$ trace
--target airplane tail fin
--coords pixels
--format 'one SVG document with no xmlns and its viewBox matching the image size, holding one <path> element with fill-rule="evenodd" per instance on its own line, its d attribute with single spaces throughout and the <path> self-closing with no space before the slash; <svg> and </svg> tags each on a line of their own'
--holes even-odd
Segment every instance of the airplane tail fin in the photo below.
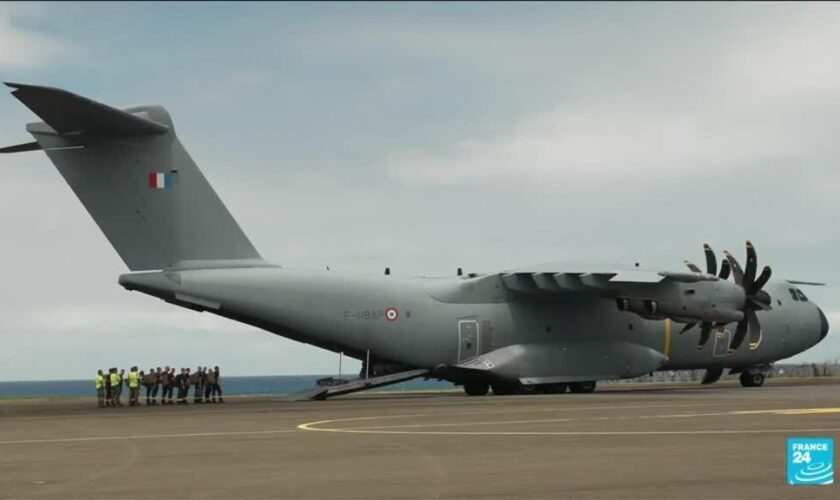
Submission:
<svg viewBox="0 0 840 500">
<path fill-rule="evenodd" d="M 260 265 L 261 257 L 177 138 L 170 116 L 162 106 L 143 106 L 120 110 L 60 89 L 20 84 L 6 84 L 15 89 L 12 94 L 44 121 L 26 125 L 36 142 L 0 149 L 2 154 L 43 149 L 131 271 L 163 269 L 175 266 L 218 265 L 220 261 L 237 261 L 245 265 Z"/>
</svg>

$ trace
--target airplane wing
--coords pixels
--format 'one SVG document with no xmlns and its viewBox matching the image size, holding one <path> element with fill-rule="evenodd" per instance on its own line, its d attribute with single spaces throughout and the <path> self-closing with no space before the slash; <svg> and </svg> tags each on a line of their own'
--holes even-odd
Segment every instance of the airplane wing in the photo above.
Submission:
<svg viewBox="0 0 840 500">
<path fill-rule="evenodd" d="M 615 300 L 619 309 L 635 313 L 649 319 L 663 319 L 668 318 L 685 323 L 702 322 L 729 322 L 742 320 L 744 316 L 742 309 L 744 294 L 742 287 L 712 274 L 700 272 L 644 271 L 572 272 L 556 272 L 540 270 L 522 270 L 500 273 L 499 278 L 506 290 L 527 299 L 560 299 L 578 296 L 598 297 Z"/>
<path fill-rule="evenodd" d="M 518 270 L 512 272 L 500 273 L 499 276 L 507 289 L 514 292 L 543 294 L 560 293 L 588 293 L 610 297 L 622 295 L 622 291 L 626 292 L 646 290 L 650 291 L 670 283 L 691 283 L 720 281 L 718 277 L 701 272 L 637 271 L 590 272 L 556 272 Z"/>
</svg>

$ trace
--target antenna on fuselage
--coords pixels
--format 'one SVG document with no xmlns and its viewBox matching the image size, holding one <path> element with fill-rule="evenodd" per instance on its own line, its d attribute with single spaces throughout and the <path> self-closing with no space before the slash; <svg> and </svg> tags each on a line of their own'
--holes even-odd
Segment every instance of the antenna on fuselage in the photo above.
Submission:
<svg viewBox="0 0 840 500">
<path fill-rule="evenodd" d="M 457 270 L 457 276 L 463 276 L 463 269 L 460 267 L 458 267 Z"/>
<path fill-rule="evenodd" d="M 391 274 L 391 272 L 390 267 L 386 267 L 384 273 L 387 276 Z"/>
</svg>

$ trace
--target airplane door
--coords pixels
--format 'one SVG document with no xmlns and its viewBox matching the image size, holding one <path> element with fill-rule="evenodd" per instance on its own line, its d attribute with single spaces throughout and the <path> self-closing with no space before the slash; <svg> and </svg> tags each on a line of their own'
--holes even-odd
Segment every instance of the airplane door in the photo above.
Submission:
<svg viewBox="0 0 840 500">
<path fill-rule="evenodd" d="M 713 330 L 714 339 L 713 356 L 716 357 L 726 357 L 728 354 L 728 350 L 731 340 L 731 333 L 729 329 L 720 328 L 720 329 Z"/>
<path fill-rule="evenodd" d="M 477 320 L 461 320 L 458 324 L 459 341 L 458 352 L 458 363 L 477 356 L 479 351 L 479 329 Z"/>
</svg>

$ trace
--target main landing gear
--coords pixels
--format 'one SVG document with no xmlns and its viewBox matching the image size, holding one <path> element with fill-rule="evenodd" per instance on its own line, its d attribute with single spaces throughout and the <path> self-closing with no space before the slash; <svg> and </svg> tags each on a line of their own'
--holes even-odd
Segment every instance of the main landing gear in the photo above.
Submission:
<svg viewBox="0 0 840 500">
<path fill-rule="evenodd" d="M 487 394 L 489 390 L 490 386 L 488 382 L 468 382 L 463 385 L 464 390 L 467 395 L 474 396 L 483 396 Z"/>
<path fill-rule="evenodd" d="M 471 396 L 482 396 L 487 394 L 492 386 L 493 395 L 536 394 L 560 394 L 564 393 L 568 390 L 573 393 L 590 393 L 594 391 L 596 387 L 596 381 L 588 381 L 568 383 L 547 384 L 535 385 L 522 385 L 521 383 L 503 382 L 495 382 L 491 384 L 486 382 L 476 381 L 463 383 L 464 392 Z"/>
<path fill-rule="evenodd" d="M 761 387 L 765 381 L 765 377 L 764 373 L 758 372 L 751 372 L 748 370 L 744 370 L 740 375 L 740 382 L 743 387 Z"/>
<path fill-rule="evenodd" d="M 596 381 L 585 381 L 583 382 L 577 382 L 569 384 L 569 388 L 572 393 L 591 393 L 595 391 L 596 385 Z"/>
</svg>

